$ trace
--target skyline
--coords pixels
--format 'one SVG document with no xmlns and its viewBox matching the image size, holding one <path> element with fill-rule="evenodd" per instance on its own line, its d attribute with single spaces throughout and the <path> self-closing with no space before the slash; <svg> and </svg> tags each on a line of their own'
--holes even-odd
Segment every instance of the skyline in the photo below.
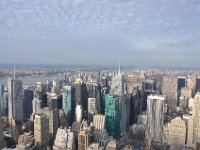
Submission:
<svg viewBox="0 0 200 150">
<path fill-rule="evenodd" d="M 121 0 L 114 2 L 106 0 L 98 1 L 89 1 L 77 0 L 73 1 L 63 0 L 62 1 L 56 0 L 49 1 L 37 0 L 33 1 L 13 0 L 1 0 L 0 7 L 0 63 L 52 64 L 83 64 L 87 65 L 92 64 L 114 65 L 118 63 L 119 56 L 122 56 L 121 65 L 146 66 L 197 67 L 200 65 L 198 58 L 200 45 L 198 41 L 200 37 L 200 31 L 199 27 L 200 23 L 200 2 L 197 0 L 190 1 L 184 0 L 180 1 L 166 0 L 155 0 L 143 1 L 142 3 L 138 0 L 129 1 Z"/>
</svg>

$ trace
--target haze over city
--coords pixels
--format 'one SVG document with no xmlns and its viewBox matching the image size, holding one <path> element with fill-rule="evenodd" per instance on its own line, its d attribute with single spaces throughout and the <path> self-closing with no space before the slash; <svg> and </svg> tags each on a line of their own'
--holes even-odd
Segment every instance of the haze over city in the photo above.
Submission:
<svg viewBox="0 0 200 150">
<path fill-rule="evenodd" d="M 0 63 L 53 64 L 100 64 L 104 65 L 117 64 L 119 56 L 121 56 L 122 65 L 151 66 L 167 66 L 198 67 L 200 64 L 199 60 L 200 36 L 200 30 L 199 26 L 200 22 L 200 1 L 196 0 L 189 1 L 187 0 L 176 1 L 172 0 L 150 0 L 146 1 L 134 0 L 121 0 L 113 1 L 103 0 L 99 1 L 81 0 L 76 0 L 72 1 L 66 0 L 36 0 L 32 1 L 14 0 L 0 0 L 0 7 Z"/>
</svg>

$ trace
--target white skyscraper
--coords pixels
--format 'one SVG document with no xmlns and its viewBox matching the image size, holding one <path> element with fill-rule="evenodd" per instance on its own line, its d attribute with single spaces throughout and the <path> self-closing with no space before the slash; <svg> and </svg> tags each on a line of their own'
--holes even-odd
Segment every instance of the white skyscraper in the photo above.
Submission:
<svg viewBox="0 0 200 150">
<path fill-rule="evenodd" d="M 13 118 L 17 120 L 23 120 L 23 107 L 22 90 L 22 81 L 20 80 L 13 79 L 9 79 L 8 82 L 8 115 L 9 119 Z"/>
<path fill-rule="evenodd" d="M 96 128 L 94 129 L 104 130 L 105 128 L 105 116 L 103 115 L 95 115 L 93 121 L 93 126 Z"/>
<path fill-rule="evenodd" d="M 165 97 L 157 95 L 149 95 L 147 99 L 147 120 L 146 137 L 148 139 L 150 139 L 156 142 L 162 142 L 162 136 L 164 120 L 164 113 Z"/>
</svg>

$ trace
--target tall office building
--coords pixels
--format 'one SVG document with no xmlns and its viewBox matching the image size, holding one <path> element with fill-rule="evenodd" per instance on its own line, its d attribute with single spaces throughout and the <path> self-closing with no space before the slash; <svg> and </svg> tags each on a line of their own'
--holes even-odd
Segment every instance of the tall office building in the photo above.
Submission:
<svg viewBox="0 0 200 150">
<path fill-rule="evenodd" d="M 3 140 L 2 142 L 3 138 L 3 135 L 2 122 L 1 109 L 0 110 L 0 149 L 4 148 L 2 146 Z"/>
<path fill-rule="evenodd" d="M 181 90 L 181 88 L 186 87 L 186 77 L 184 76 L 178 76 L 178 90 Z"/>
<path fill-rule="evenodd" d="M 119 102 L 121 97 L 116 96 L 106 95 L 105 98 L 105 110 L 106 124 L 106 128 L 108 132 L 109 135 L 114 137 L 115 138 L 119 138 L 120 132 L 120 119 L 119 112 L 120 114 L 119 109 Z"/>
<path fill-rule="evenodd" d="M 178 117 L 171 119 L 166 125 L 165 123 L 164 130 L 165 131 L 163 135 L 166 135 L 163 138 L 163 142 L 168 144 L 172 147 L 169 148 L 176 149 L 180 149 L 180 148 L 185 146 L 185 143 L 187 139 L 186 138 L 186 122 L 182 119 L 184 118 Z M 167 138 L 164 138 L 165 137 Z"/>
<path fill-rule="evenodd" d="M 4 85 L 0 85 L 0 107 L 2 115 L 8 115 L 8 95 L 7 88 L 4 87 Z"/>
<path fill-rule="evenodd" d="M 200 143 L 200 92 L 198 92 L 197 94 L 196 92 L 193 108 L 193 142 L 196 143 Z"/>
<path fill-rule="evenodd" d="M 38 144 L 40 146 L 47 146 L 47 145 L 49 141 L 49 120 L 45 114 L 41 114 L 39 115 L 35 115 L 34 124 L 34 136 L 36 144 Z"/>
<path fill-rule="evenodd" d="M 93 126 L 96 128 L 94 129 L 104 130 L 105 128 L 105 116 L 103 115 L 97 114 L 99 115 L 95 115 L 93 121 Z"/>
<path fill-rule="evenodd" d="M 98 108 L 97 99 L 95 98 L 88 98 L 88 119 L 91 123 L 93 121 L 93 117 L 96 113 L 97 115 L 99 111 L 98 112 Z"/>
<path fill-rule="evenodd" d="M 87 150 L 88 147 L 90 143 L 90 132 L 89 131 L 81 130 L 78 135 L 78 150 Z"/>
<path fill-rule="evenodd" d="M 17 120 L 21 120 L 22 122 L 23 118 L 23 107 L 22 90 L 22 81 L 20 80 L 13 79 L 9 79 L 8 82 L 8 117 L 9 119 L 13 118 Z"/>
<path fill-rule="evenodd" d="M 164 120 L 164 113 L 165 97 L 157 95 L 149 95 L 147 99 L 147 122 L 146 135 L 146 139 L 150 139 L 156 142 L 162 142 L 162 136 Z"/>
<path fill-rule="evenodd" d="M 40 114 L 41 113 L 42 105 L 42 100 L 38 99 L 40 98 L 34 97 L 33 102 L 32 100 L 33 112 L 35 114 Z"/>
<path fill-rule="evenodd" d="M 65 149 L 70 150 L 74 150 L 76 149 L 75 144 L 75 137 L 74 133 L 69 130 L 71 129 L 66 130 L 68 129 L 64 129 L 58 128 L 57 135 L 56 133 L 56 138 L 54 142 L 53 150 L 63 150 Z"/>
<path fill-rule="evenodd" d="M 4 93 L 4 85 L 0 85 L 0 111 L 3 111 L 2 110 L 2 106 Z M 1 113 L 2 112 L 0 112 L 0 113 Z"/>
<path fill-rule="evenodd" d="M 88 98 L 91 98 L 96 97 L 97 91 L 97 86 L 93 84 L 88 84 L 86 85 L 88 93 Z"/>
<path fill-rule="evenodd" d="M 24 90 L 23 104 L 24 118 L 30 118 L 31 113 L 33 112 L 33 108 L 32 103 L 33 98 L 34 94 L 33 96 L 33 90 L 25 89 Z"/>
<path fill-rule="evenodd" d="M 56 95 L 52 97 L 50 97 L 47 101 L 47 106 L 51 109 L 58 109 L 58 102 L 59 100 L 57 95 Z"/>
<path fill-rule="evenodd" d="M 100 105 L 101 109 L 100 107 L 100 112 L 103 114 L 105 114 L 105 95 L 108 94 L 108 90 L 107 87 L 103 87 L 102 86 L 101 91 L 100 95 L 101 93 Z"/>
<path fill-rule="evenodd" d="M 162 91 L 162 95 L 166 96 L 168 105 L 171 109 L 175 110 L 178 103 L 178 84 L 177 77 L 175 76 L 164 76 L 163 81 Z"/>
<path fill-rule="evenodd" d="M 124 90 L 125 90 L 123 85 L 122 87 L 122 76 L 120 71 L 120 67 L 119 65 L 119 70 L 117 74 L 112 78 L 111 83 L 110 93 L 105 96 L 105 108 L 106 126 L 107 130 L 110 136 L 112 136 L 115 138 L 119 138 L 120 134 L 121 133 L 125 132 L 127 119 L 126 116 L 127 116 L 126 111 L 124 94 L 125 94 Z"/>
<path fill-rule="evenodd" d="M 62 102 L 62 106 L 66 116 L 70 124 L 72 124 L 74 122 L 75 118 L 75 109 L 76 105 L 75 94 L 75 90 L 74 86 L 65 86 L 63 87 Z"/>
<path fill-rule="evenodd" d="M 196 78 L 196 92 L 199 91 L 200 91 L 200 78 L 198 78 L 200 77 Z"/>
<path fill-rule="evenodd" d="M 47 107 L 41 109 L 41 113 L 45 114 L 47 116 L 49 123 L 49 140 L 52 145 L 52 143 L 55 137 L 57 130 L 59 127 L 59 113 L 57 109 L 55 109 L 53 110 Z"/>
<path fill-rule="evenodd" d="M 83 119 L 83 110 L 82 105 L 78 104 L 76 105 L 75 116 L 75 121 L 79 123 L 81 123 Z"/>
<path fill-rule="evenodd" d="M 82 83 L 82 84 L 79 83 L 75 85 L 75 94 L 76 104 L 82 105 L 83 113 L 83 118 L 86 119 L 87 117 L 87 109 L 88 105 L 87 92 L 86 84 Z"/>
<path fill-rule="evenodd" d="M 196 74 L 191 74 L 187 76 L 187 84 L 186 82 L 188 88 L 189 87 L 192 91 L 192 96 L 194 96 L 196 91 L 196 82 L 197 82 L 196 78 L 197 78 Z"/>
</svg>

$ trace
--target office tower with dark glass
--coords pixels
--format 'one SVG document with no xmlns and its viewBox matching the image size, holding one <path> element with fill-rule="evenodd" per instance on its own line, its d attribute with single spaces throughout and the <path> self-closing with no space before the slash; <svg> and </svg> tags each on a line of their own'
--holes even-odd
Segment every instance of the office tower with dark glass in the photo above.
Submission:
<svg viewBox="0 0 200 150">
<path fill-rule="evenodd" d="M 8 117 L 9 119 L 13 118 L 19 121 L 22 121 L 23 119 L 23 107 L 22 90 L 22 82 L 21 80 L 13 79 L 8 79 Z"/>
<path fill-rule="evenodd" d="M 70 85 L 65 86 L 63 87 L 62 102 L 62 106 L 66 116 L 70 124 L 72 124 L 75 119 L 75 109 L 76 105 L 75 94 L 75 87 Z"/>
<path fill-rule="evenodd" d="M 24 91 L 23 104 L 24 118 L 29 118 L 32 112 L 33 112 L 33 109 L 32 102 L 34 94 L 33 96 L 33 90 L 25 89 Z"/>
<path fill-rule="evenodd" d="M 6 115 L 7 113 L 7 92 L 5 92 L 5 88 L 4 85 L 0 85 L 0 107 L 2 115 Z"/>
<path fill-rule="evenodd" d="M 157 95 L 149 95 L 147 99 L 147 122 L 146 135 L 146 139 L 148 139 L 152 140 L 156 142 L 162 142 L 162 136 L 164 120 L 164 113 L 165 97 Z"/>
</svg>

